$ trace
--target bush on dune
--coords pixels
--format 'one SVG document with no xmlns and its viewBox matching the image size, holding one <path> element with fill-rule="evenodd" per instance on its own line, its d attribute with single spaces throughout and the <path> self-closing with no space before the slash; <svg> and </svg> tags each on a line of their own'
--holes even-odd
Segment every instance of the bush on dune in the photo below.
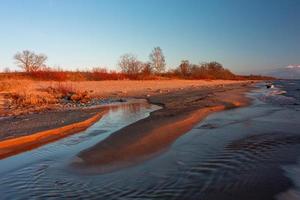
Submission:
<svg viewBox="0 0 300 200">
<path fill-rule="evenodd" d="M 50 86 L 45 89 L 46 92 L 51 95 L 56 99 L 60 100 L 71 101 L 75 103 L 85 103 L 89 102 L 91 98 L 90 96 L 90 92 L 86 91 L 82 91 L 76 90 L 74 86 L 72 84 L 68 83 L 59 83 L 54 86 Z"/>
</svg>

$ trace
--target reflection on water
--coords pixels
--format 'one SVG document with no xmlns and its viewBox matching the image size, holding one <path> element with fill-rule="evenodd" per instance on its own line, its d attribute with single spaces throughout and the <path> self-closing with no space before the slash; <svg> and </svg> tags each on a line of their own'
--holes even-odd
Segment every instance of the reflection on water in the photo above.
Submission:
<svg viewBox="0 0 300 200">
<path fill-rule="evenodd" d="M 93 127 L 84 133 L 76 135 L 27 153 L 0 161 L 0 194 L 5 199 L 25 199 L 32 198 L 36 199 L 55 198 L 84 199 L 186 199 L 238 200 L 299 199 L 299 177 L 300 121 L 298 109 L 270 104 L 255 99 L 254 105 L 244 108 L 224 111 L 210 116 L 176 141 L 166 152 L 141 164 L 110 173 L 90 176 L 75 173 L 66 167 L 75 154 L 105 138 L 120 127 L 144 117 L 146 113 L 157 108 L 139 106 L 134 112 L 127 109 L 111 111 L 106 117 Z M 263 91 L 259 90 L 251 95 L 255 98 Z"/>
<path fill-rule="evenodd" d="M 76 134 L 53 143 L 51 143 L 31 151 L 25 152 L 21 154 L 1 160 L 0 161 L 0 193 L 4 199 L 22 199 L 32 197 L 43 197 L 43 195 L 51 195 L 51 188 L 53 185 L 53 190 L 57 190 L 56 179 L 60 174 L 58 173 L 67 174 L 66 167 L 76 154 L 85 149 L 108 137 L 112 133 L 125 126 L 148 116 L 150 112 L 159 109 L 160 107 L 153 105 L 149 105 L 145 100 L 133 100 L 128 103 L 123 103 L 110 106 L 107 114 L 99 121 L 82 133 Z M 44 194 L 44 193 L 49 190 L 49 194 Z M 61 178 L 65 176 L 64 174 Z"/>
</svg>

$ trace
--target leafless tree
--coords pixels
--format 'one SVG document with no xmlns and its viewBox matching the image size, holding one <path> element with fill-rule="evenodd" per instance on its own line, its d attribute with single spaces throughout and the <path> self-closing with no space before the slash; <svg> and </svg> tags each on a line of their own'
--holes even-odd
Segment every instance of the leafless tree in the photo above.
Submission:
<svg viewBox="0 0 300 200">
<path fill-rule="evenodd" d="M 43 54 L 35 54 L 34 52 L 27 50 L 25 50 L 20 53 L 19 51 L 14 57 L 15 61 L 16 59 L 16 64 L 21 68 L 27 72 L 33 72 L 37 71 L 42 68 L 45 67 L 45 63 L 47 59 L 47 56 Z"/>
<path fill-rule="evenodd" d="M 145 76 L 150 76 L 153 72 L 153 70 L 150 62 L 146 62 L 148 63 L 144 63 L 142 67 L 141 73 Z"/>
<path fill-rule="evenodd" d="M 188 60 L 183 60 L 179 66 L 179 70 L 181 75 L 184 77 L 186 77 L 190 74 L 191 70 L 190 64 Z"/>
<path fill-rule="evenodd" d="M 142 66 L 143 65 L 142 62 L 138 61 L 137 57 L 135 55 L 129 54 L 123 54 L 125 55 L 121 56 L 119 63 L 119 65 L 122 71 L 123 72 L 130 75 L 135 75 L 141 72 Z"/>
<path fill-rule="evenodd" d="M 162 49 L 159 47 L 155 47 L 152 51 L 150 55 L 149 56 L 151 63 L 152 67 L 155 71 L 156 73 L 160 73 L 164 71 L 165 71 L 165 67 L 166 63 L 165 62 L 165 58 L 163 54 Z"/>
</svg>

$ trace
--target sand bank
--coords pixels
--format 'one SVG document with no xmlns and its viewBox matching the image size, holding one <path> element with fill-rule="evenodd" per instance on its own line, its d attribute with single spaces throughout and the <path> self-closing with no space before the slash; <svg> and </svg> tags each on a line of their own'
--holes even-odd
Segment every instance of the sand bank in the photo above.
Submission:
<svg viewBox="0 0 300 200">
<path fill-rule="evenodd" d="M 210 113 L 223 110 L 247 105 L 250 100 L 245 97 L 245 92 L 249 91 L 250 86 L 244 83 L 234 83 L 225 85 L 218 87 L 196 88 L 191 88 L 184 90 L 176 91 L 158 95 L 148 98 L 149 102 L 162 105 L 163 109 L 154 112 L 148 117 L 130 125 L 114 133 L 105 140 L 82 152 L 77 156 L 72 164 L 75 168 L 79 168 L 84 171 L 89 172 L 103 173 L 113 171 L 123 167 L 131 166 L 165 150 L 180 136 L 190 130 L 198 123 Z"/>
<path fill-rule="evenodd" d="M 67 136 L 84 130 L 100 119 L 106 111 L 106 108 L 89 118 L 82 121 L 63 126 L 56 128 L 44 131 L 42 131 L 27 135 L 6 140 L 0 141 L 0 159 L 22 152 L 32 149 L 57 140 L 63 138 Z"/>
</svg>

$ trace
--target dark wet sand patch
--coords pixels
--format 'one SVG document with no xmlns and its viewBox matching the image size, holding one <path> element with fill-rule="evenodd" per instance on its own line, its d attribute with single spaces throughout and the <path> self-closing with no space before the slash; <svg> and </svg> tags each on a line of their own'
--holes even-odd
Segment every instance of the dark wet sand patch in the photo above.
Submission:
<svg viewBox="0 0 300 200">
<path fill-rule="evenodd" d="M 0 141 L 0 159 L 1 159 L 26 151 L 33 149 L 48 143 L 53 142 L 62 138 L 69 136 L 69 135 L 83 131 L 96 122 L 105 114 L 107 110 L 103 109 L 91 117 L 85 120 L 56 128 L 38 132 L 32 134 L 5 140 Z"/>
<path fill-rule="evenodd" d="M 42 113 L 36 113 L 32 114 L 22 115 L 15 117 L 4 118 L 0 119 L 0 141 L 28 135 L 38 132 L 57 128 L 79 122 L 87 119 L 98 113 L 102 109 L 98 108 L 91 109 L 70 110 L 56 111 L 50 111 Z"/>
</svg>

